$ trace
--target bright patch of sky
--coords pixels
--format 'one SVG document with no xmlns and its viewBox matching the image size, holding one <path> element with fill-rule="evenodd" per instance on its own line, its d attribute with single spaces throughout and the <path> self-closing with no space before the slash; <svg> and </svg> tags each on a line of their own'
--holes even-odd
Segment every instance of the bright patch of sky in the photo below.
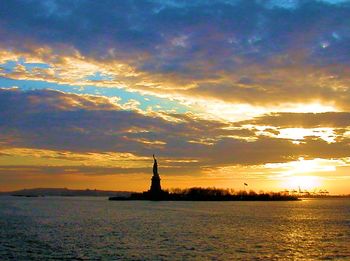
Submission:
<svg viewBox="0 0 350 261">
<path fill-rule="evenodd" d="M 1 64 L 0 63 L 0 68 L 2 68 L 8 73 L 13 72 L 16 66 L 21 65 L 25 67 L 27 69 L 25 70 L 31 71 L 34 69 L 46 69 L 50 67 L 48 64 L 44 63 L 31 63 L 25 62 L 25 59 L 21 58 L 17 61 L 13 60 L 6 61 L 5 63 Z"/>
<path fill-rule="evenodd" d="M 139 109 L 146 111 L 150 109 L 154 111 L 169 111 L 177 113 L 184 113 L 189 110 L 187 106 L 178 103 L 164 98 L 160 98 L 149 95 L 144 95 L 134 92 L 130 92 L 124 89 L 116 88 L 107 88 L 92 86 L 76 86 L 60 84 L 50 82 L 29 80 L 18 80 L 6 78 L 0 78 L 0 87 L 11 87 L 16 86 L 23 90 L 47 89 L 47 88 L 61 91 L 69 93 L 82 94 L 86 94 L 120 98 L 119 103 L 122 105 L 129 102 L 131 100 L 137 100 L 140 104 Z M 27 71 L 32 71 L 35 69 L 46 69 L 50 67 L 50 65 L 43 63 L 31 63 L 25 62 L 25 59 L 21 58 L 16 61 L 14 60 L 7 61 L 0 66 L 4 71 L 6 73 L 10 73 L 14 71 L 18 65 L 24 66 Z M 112 80 L 112 76 L 107 75 L 97 72 L 85 78 L 85 80 L 95 81 Z"/>
<path fill-rule="evenodd" d="M 25 67 L 27 70 L 32 71 L 32 70 L 37 68 L 42 69 L 46 69 L 50 67 L 48 64 L 42 63 L 22 63 Z"/>
<path fill-rule="evenodd" d="M 18 63 L 15 61 L 6 61 L 6 62 L 0 65 L 0 69 L 4 70 L 7 74 L 8 73 L 12 72 L 17 65 Z"/>
<path fill-rule="evenodd" d="M 120 98 L 118 103 L 122 105 L 129 102 L 131 100 L 137 100 L 140 104 L 139 109 L 146 111 L 146 110 L 150 109 L 154 111 L 171 111 L 177 113 L 184 113 L 188 111 L 188 107 L 167 99 L 161 98 L 156 97 L 148 95 L 142 95 L 138 93 L 134 92 L 129 92 L 124 89 L 114 88 L 106 88 L 91 86 L 83 86 L 85 87 L 59 84 L 41 81 L 25 80 L 17 80 L 5 78 L 0 78 L 0 87 L 10 88 L 15 86 L 23 90 L 48 89 L 52 89 L 68 93 L 81 94 L 86 94 L 102 96 L 109 97 L 116 97 Z"/>
</svg>

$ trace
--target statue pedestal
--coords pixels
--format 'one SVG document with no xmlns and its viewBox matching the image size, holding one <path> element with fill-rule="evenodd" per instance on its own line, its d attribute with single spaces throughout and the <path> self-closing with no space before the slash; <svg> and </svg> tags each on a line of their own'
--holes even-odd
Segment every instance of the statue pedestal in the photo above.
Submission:
<svg viewBox="0 0 350 261">
<path fill-rule="evenodd" d="M 150 191 L 153 193 L 157 193 L 162 191 L 161 188 L 160 179 L 159 175 L 153 175 L 152 179 L 151 180 L 151 184 Z"/>
</svg>

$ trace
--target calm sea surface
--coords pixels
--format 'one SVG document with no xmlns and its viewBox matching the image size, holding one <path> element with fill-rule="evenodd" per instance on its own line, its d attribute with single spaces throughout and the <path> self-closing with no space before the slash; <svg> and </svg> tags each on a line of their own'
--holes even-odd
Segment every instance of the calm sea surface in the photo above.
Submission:
<svg viewBox="0 0 350 261">
<path fill-rule="evenodd" d="M 350 199 L 308 200 L 297 202 L 185 202 L 109 201 L 104 198 L 75 197 L 71 198 L 59 197 L 31 198 L 0 197 L 0 260 L 142 260 L 284 260 L 289 259 L 326 260 L 331 259 L 350 260 Z"/>
</svg>

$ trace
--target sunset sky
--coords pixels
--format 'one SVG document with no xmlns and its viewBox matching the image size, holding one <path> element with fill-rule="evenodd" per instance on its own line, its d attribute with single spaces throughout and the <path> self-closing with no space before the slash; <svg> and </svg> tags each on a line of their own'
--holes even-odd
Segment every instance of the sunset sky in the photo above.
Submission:
<svg viewBox="0 0 350 261">
<path fill-rule="evenodd" d="M 1 1 L 0 11 L 0 191 L 39 187 L 56 187 L 143 191 L 148 189 L 152 172 L 152 153 L 157 155 L 163 188 L 188 187 L 198 186 L 243 189 L 246 182 L 251 190 L 276 191 L 299 188 L 311 191 L 327 190 L 332 194 L 350 194 L 350 2 L 338 0 L 219 0 L 77 1 L 65 0 L 21 1 Z"/>
</svg>

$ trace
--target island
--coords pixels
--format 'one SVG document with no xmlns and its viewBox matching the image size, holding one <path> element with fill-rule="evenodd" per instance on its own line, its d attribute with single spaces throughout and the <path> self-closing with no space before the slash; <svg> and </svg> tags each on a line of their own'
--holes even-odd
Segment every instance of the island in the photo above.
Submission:
<svg viewBox="0 0 350 261">
<path fill-rule="evenodd" d="M 162 190 L 160 176 L 158 172 L 158 162 L 153 154 L 153 174 L 151 181 L 150 190 L 139 193 L 132 193 L 128 196 L 119 196 L 109 197 L 109 200 L 113 201 L 130 200 L 141 200 L 164 201 L 284 201 L 301 200 L 296 196 L 283 193 L 259 193 L 242 191 L 235 193 L 229 190 L 214 188 L 205 188 L 195 187 L 187 189 L 178 189 L 172 192 L 166 190 Z"/>
</svg>

